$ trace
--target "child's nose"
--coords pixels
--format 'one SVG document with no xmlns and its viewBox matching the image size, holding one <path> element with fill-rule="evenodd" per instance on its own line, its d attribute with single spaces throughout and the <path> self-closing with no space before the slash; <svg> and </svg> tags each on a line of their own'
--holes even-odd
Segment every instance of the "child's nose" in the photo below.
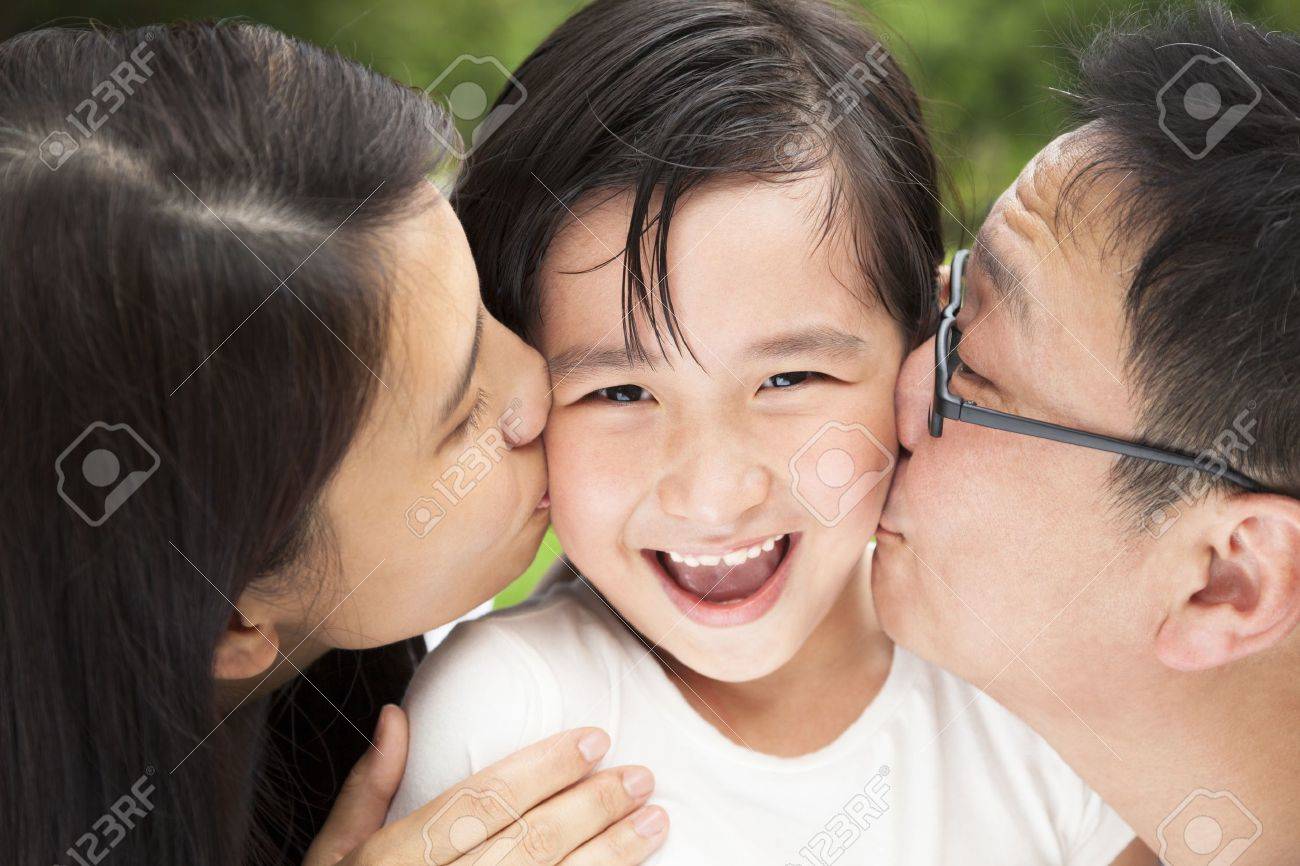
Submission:
<svg viewBox="0 0 1300 866">
<path fill-rule="evenodd" d="M 661 507 L 668 515 L 704 525 L 722 528 L 735 526 L 748 511 L 766 500 L 770 492 L 771 476 L 767 469 L 745 458 L 743 454 L 720 446 L 705 445 L 694 457 L 680 463 L 660 481 L 658 492 Z"/>
</svg>

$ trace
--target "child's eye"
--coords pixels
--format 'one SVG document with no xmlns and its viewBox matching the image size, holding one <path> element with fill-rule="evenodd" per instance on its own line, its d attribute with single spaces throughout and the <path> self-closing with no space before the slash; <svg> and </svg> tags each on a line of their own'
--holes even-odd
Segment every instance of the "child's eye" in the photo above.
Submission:
<svg viewBox="0 0 1300 866">
<path fill-rule="evenodd" d="M 600 400 L 619 403 L 629 403 L 642 401 L 651 398 L 648 390 L 640 386 L 632 385 L 620 385 L 595 390 L 590 396 Z"/>
<path fill-rule="evenodd" d="M 762 387 L 781 389 L 793 387 L 819 378 L 820 374 L 809 371 L 795 371 L 776 374 L 765 379 Z"/>
</svg>

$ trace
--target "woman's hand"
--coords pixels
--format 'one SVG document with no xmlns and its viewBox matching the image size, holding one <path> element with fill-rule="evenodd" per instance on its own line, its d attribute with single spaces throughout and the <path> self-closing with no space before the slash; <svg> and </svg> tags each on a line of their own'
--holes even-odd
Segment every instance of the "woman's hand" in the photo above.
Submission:
<svg viewBox="0 0 1300 866">
<path fill-rule="evenodd" d="M 645 767 L 625 767 L 591 772 L 610 747 L 608 735 L 596 728 L 574 729 L 534 744 L 477 773 L 400 821 L 384 827 L 383 822 L 404 770 L 408 740 L 407 718 L 397 706 L 384 707 L 376 730 L 375 745 L 354 766 L 327 821 L 306 855 L 304 866 L 468 866 L 479 860 L 502 866 L 640 864 L 663 843 L 669 822 L 663 808 L 644 805 L 653 787 L 653 777 Z"/>
</svg>

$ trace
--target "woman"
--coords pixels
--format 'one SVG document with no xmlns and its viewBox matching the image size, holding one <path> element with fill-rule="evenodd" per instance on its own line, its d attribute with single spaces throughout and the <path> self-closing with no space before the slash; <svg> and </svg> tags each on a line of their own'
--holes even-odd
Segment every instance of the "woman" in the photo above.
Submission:
<svg viewBox="0 0 1300 866">
<path fill-rule="evenodd" d="M 550 402 L 541 360 L 481 309 L 473 263 L 458 223 L 427 178 L 438 168 L 445 122 L 424 96 L 327 52 L 260 27 L 232 24 L 155 27 L 127 32 L 35 31 L 0 44 L 0 288 L 6 464 L 0 550 L 3 813 L 0 846 L 12 863 L 113 863 L 234 865 L 282 844 L 285 803 L 264 743 L 269 693 L 331 650 L 377 647 L 410 638 L 473 608 L 526 566 L 547 523 L 544 470 L 537 438 Z M 565 862 L 638 863 L 645 855 L 626 817 L 640 805 L 618 788 L 613 770 L 591 774 L 609 741 L 589 728 L 527 750 L 393 826 L 377 831 L 405 759 L 405 719 L 389 707 L 362 758 L 306 863 L 455 863 L 468 844 L 458 817 L 475 817 L 484 835 L 542 825 Z M 465 791 L 500 794 L 501 809 L 484 806 Z M 291 738 L 282 754 L 310 745 Z"/>
</svg>

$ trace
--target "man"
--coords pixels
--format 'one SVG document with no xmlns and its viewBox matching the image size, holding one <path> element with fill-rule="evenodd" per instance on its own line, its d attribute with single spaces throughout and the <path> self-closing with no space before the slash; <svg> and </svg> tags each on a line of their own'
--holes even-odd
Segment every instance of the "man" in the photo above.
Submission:
<svg viewBox="0 0 1300 866">
<path fill-rule="evenodd" d="M 897 388 L 899 435 L 904 447 L 882 523 L 873 577 L 881 620 L 899 643 L 971 680 L 1034 725 L 1169 865 L 1300 862 L 1300 858 L 1300 452 L 1300 40 L 1235 21 L 1219 7 L 1205 6 L 1103 34 L 1083 55 L 1078 101 L 1082 124 L 1046 147 L 995 204 L 968 258 L 940 298 L 954 320 L 939 330 L 946 354 L 932 340 L 908 357 Z"/>
</svg>

